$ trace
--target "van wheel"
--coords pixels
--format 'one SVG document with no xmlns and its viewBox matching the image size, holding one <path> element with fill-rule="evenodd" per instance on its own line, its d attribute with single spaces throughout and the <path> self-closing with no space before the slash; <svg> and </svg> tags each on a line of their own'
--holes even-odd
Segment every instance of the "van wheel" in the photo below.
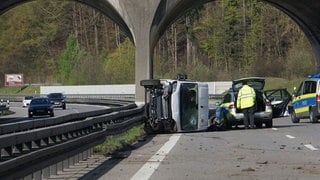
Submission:
<svg viewBox="0 0 320 180">
<path fill-rule="evenodd" d="M 153 132 L 152 129 L 149 124 L 146 123 L 144 126 L 144 130 L 146 134 L 154 134 L 154 130 Z"/>
<path fill-rule="evenodd" d="M 300 121 L 300 119 L 296 117 L 296 114 L 293 110 L 290 114 L 291 119 L 292 123 L 299 123 Z"/>
<path fill-rule="evenodd" d="M 173 133 L 177 132 L 178 130 L 177 125 L 174 121 L 172 124 L 171 131 Z"/>
<path fill-rule="evenodd" d="M 315 116 L 312 110 L 310 110 L 309 113 L 309 118 L 311 123 L 315 123 L 318 122 L 318 118 L 316 117 Z"/>
<path fill-rule="evenodd" d="M 151 119 L 153 118 L 149 119 L 148 120 L 145 125 L 145 130 L 147 134 L 160 133 L 164 131 L 164 124 L 163 126 L 162 122 L 156 122 L 156 119 Z"/>
</svg>

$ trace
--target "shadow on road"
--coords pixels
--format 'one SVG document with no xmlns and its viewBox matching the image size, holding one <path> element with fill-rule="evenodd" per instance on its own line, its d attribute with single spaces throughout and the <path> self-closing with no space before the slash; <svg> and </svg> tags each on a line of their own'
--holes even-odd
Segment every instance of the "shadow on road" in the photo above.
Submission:
<svg viewBox="0 0 320 180">
<path fill-rule="evenodd" d="M 110 155 L 110 159 L 109 159 L 101 164 L 97 167 L 83 176 L 84 177 L 78 178 L 81 180 L 88 180 L 97 179 L 101 177 L 111 170 L 113 168 L 124 159 L 128 157 L 131 153 L 134 150 L 140 148 L 145 145 L 149 143 L 155 136 L 156 135 L 151 135 L 146 137 L 145 137 L 138 139 L 138 140 L 135 144 L 125 147 L 122 149 L 115 152 Z"/>
</svg>

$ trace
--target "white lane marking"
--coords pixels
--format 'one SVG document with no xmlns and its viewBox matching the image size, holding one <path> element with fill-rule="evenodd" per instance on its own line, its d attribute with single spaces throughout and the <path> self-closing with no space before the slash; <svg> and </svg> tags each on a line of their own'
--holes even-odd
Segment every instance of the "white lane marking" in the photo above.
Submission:
<svg viewBox="0 0 320 180">
<path fill-rule="evenodd" d="M 305 146 L 305 147 L 313 151 L 318 151 L 319 149 L 314 147 L 310 144 L 303 145 Z M 295 137 L 290 135 L 287 135 L 285 136 L 291 139 L 294 139 Z M 271 129 L 276 131 L 279 129 L 275 128 L 273 128 Z"/>
<path fill-rule="evenodd" d="M 290 135 L 287 135 L 285 136 L 291 139 L 294 139 L 295 137 Z"/>
<path fill-rule="evenodd" d="M 316 151 L 320 149 L 314 147 L 310 144 L 308 144 L 304 145 L 304 146 L 313 151 Z"/>
<path fill-rule="evenodd" d="M 175 145 L 178 141 L 181 136 L 181 134 L 173 134 L 169 139 L 153 156 L 147 161 L 131 179 L 132 180 L 144 180 L 149 179 L 154 172 L 155 171 L 166 156 Z"/>
<path fill-rule="evenodd" d="M 73 112 L 79 113 L 79 110 L 76 109 L 72 109 L 72 111 L 75 111 Z"/>
</svg>

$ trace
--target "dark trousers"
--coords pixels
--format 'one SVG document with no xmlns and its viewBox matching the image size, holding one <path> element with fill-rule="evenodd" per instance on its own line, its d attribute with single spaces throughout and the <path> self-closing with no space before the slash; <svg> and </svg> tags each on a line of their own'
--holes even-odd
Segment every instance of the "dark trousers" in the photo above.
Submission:
<svg viewBox="0 0 320 180">
<path fill-rule="evenodd" d="M 255 127 L 254 124 L 254 118 L 255 106 L 248 108 L 242 110 L 242 111 L 244 115 L 244 122 L 245 128 L 249 128 L 249 121 L 250 123 L 250 128 L 254 128 Z"/>
</svg>

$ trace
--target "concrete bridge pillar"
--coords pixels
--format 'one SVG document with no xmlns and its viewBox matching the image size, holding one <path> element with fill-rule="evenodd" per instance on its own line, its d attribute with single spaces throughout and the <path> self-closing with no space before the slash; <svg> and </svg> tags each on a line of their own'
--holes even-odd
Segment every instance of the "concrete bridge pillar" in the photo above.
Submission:
<svg viewBox="0 0 320 180">
<path fill-rule="evenodd" d="M 160 0 L 154 0 L 148 1 L 142 0 L 126 1 L 112 0 L 108 0 L 109 2 L 116 10 L 126 23 L 132 34 L 135 45 L 136 50 L 135 59 L 135 73 L 136 95 L 136 103 L 140 103 L 144 102 L 144 88 L 140 86 L 140 80 L 153 78 L 153 70 L 152 55 L 150 43 L 150 32 L 155 12 L 159 4 Z"/>
</svg>

